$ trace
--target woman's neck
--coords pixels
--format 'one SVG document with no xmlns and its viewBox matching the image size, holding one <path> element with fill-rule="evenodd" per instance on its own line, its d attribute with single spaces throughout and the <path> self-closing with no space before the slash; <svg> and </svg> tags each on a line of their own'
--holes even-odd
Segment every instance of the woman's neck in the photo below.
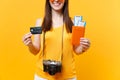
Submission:
<svg viewBox="0 0 120 80">
<path fill-rule="evenodd" d="M 62 25 L 63 25 L 63 15 L 61 11 L 58 11 L 52 10 L 52 26 L 54 27 L 58 27 Z"/>
</svg>

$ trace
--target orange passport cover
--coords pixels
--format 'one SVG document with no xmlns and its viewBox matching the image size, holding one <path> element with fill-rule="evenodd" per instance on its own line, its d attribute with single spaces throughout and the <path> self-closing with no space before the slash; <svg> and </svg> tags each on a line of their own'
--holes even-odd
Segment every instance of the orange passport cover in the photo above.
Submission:
<svg viewBox="0 0 120 80">
<path fill-rule="evenodd" d="M 80 38 L 83 37 L 84 37 L 85 29 L 85 27 L 83 26 L 73 26 L 72 29 L 72 44 L 75 45 L 79 45 L 80 43 Z"/>
</svg>

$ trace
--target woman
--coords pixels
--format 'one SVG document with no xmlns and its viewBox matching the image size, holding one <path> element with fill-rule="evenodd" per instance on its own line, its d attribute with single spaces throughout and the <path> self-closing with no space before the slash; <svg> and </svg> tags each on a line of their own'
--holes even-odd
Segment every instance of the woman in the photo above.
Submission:
<svg viewBox="0 0 120 80">
<path fill-rule="evenodd" d="M 71 43 L 71 36 L 73 23 L 69 16 L 68 7 L 68 0 L 46 0 L 45 11 L 45 16 L 43 20 L 42 27 L 42 31 L 43 29 L 44 34 L 38 34 L 34 35 L 34 40 L 33 42 L 31 38 L 32 34 L 30 33 L 24 35 L 23 40 L 24 44 L 27 45 L 31 53 L 32 53 L 35 55 L 39 53 L 40 53 L 39 58 L 37 62 L 37 66 L 35 75 L 35 79 L 33 80 L 77 80 L 76 75 L 75 66 L 75 62 L 73 54 L 75 52 L 76 54 L 80 54 L 84 52 L 88 49 L 90 45 L 90 41 L 89 40 L 85 38 L 81 38 L 80 41 L 80 45 L 75 45 L 74 47 Z M 51 59 L 49 60 L 61 61 L 62 65 L 62 69 L 60 73 L 56 73 L 56 74 L 52 76 L 47 72 L 46 73 L 43 69 L 43 62 L 44 58 L 46 60 Z"/>
</svg>

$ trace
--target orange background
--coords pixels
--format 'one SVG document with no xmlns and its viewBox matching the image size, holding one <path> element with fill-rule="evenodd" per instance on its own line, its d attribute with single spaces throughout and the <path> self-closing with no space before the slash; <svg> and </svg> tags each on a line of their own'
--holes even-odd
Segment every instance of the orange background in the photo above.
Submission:
<svg viewBox="0 0 120 80">
<path fill-rule="evenodd" d="M 78 80 L 120 80 L 120 28 L 120 0 L 69 0 L 70 2 L 70 16 L 78 15 L 82 15 L 84 20 L 88 21 L 87 22 L 85 37 L 89 38 L 91 41 L 91 47 L 88 51 L 81 55 L 77 56 L 76 57 L 76 65 Z M 44 6 L 45 0 L 0 0 L 0 80 L 33 80 L 33 77 L 35 69 L 35 63 L 37 59 L 38 56 L 33 55 L 28 51 L 27 47 L 23 45 L 22 41 L 22 37 L 25 33 L 29 32 L 29 27 L 35 25 L 35 20 L 40 17 L 44 16 Z"/>
</svg>

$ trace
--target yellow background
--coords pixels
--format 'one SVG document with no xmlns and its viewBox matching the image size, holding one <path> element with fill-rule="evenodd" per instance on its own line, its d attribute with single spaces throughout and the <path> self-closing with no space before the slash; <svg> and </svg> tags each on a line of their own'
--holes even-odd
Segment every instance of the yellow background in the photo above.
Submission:
<svg viewBox="0 0 120 80">
<path fill-rule="evenodd" d="M 82 15 L 84 20 L 88 21 L 87 22 L 85 37 L 89 38 L 91 41 L 91 47 L 88 51 L 81 55 L 77 56 L 76 57 L 76 65 L 78 80 L 120 80 L 120 28 L 120 0 L 69 0 L 70 2 L 70 16 L 78 15 Z M 45 0 L 0 0 L 0 80 L 33 80 L 34 70 L 35 72 L 35 63 L 37 59 L 38 56 L 35 56 L 30 53 L 25 45 L 23 45 L 22 41 L 22 37 L 25 33 L 29 32 L 29 27 L 35 25 L 35 20 L 38 18 L 42 17 L 44 14 L 44 6 Z"/>
</svg>

